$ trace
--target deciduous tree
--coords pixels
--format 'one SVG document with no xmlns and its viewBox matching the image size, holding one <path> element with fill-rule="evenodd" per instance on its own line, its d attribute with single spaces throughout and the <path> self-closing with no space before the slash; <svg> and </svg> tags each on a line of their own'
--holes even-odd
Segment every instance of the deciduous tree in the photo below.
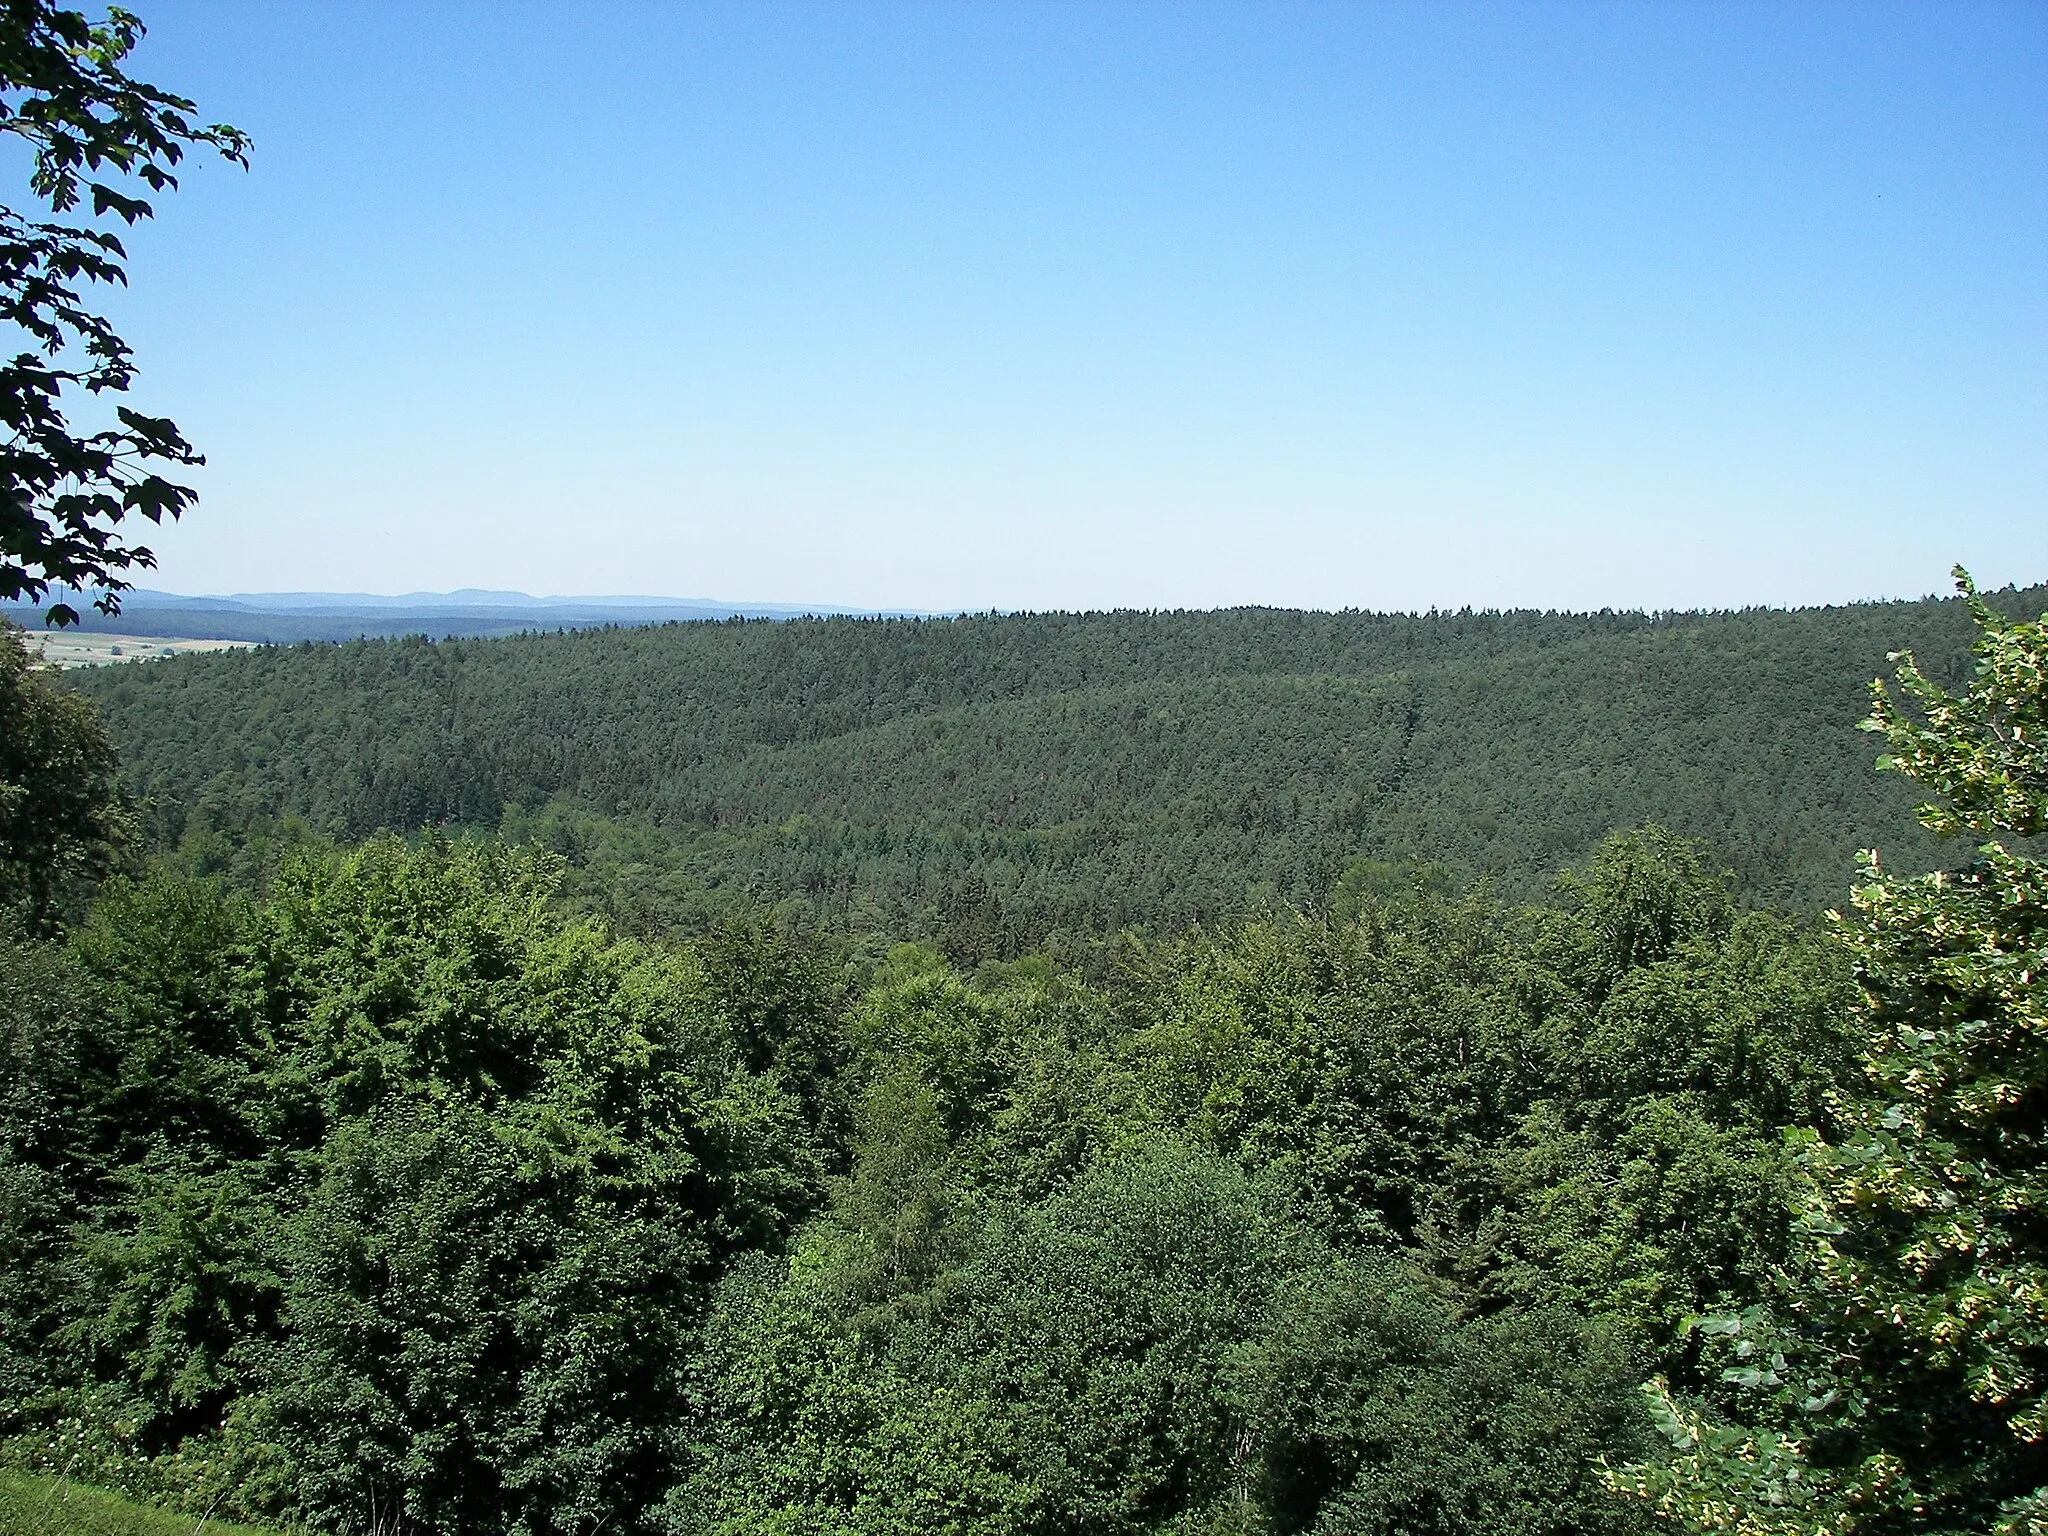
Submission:
<svg viewBox="0 0 2048 1536">
<path fill-rule="evenodd" d="M 132 350 L 87 295 L 96 286 L 125 284 L 127 252 L 109 220 L 132 226 L 155 211 L 147 196 L 172 191 L 187 148 L 202 147 L 246 165 L 248 136 L 225 124 L 201 125 L 192 101 L 129 77 L 123 66 L 145 30 L 137 16 L 114 6 L 99 23 L 43 0 L 0 2 L 0 133 L 25 141 L 33 158 L 28 189 L 53 218 L 32 217 L 0 205 L 0 320 L 14 327 L 27 345 L 0 367 L 0 600 L 26 597 L 39 603 L 56 588 L 98 589 L 97 608 L 116 613 L 127 570 L 154 565 L 153 552 L 128 538 L 123 525 L 132 514 L 155 522 L 177 517 L 197 496 L 193 488 L 166 480 L 157 467 L 198 465 L 202 459 L 172 421 L 116 404 L 111 421 L 93 428 L 75 420 L 80 397 L 127 394 L 135 377 Z M 46 610 L 51 624 L 75 623 L 76 610 L 60 600 Z"/>
<path fill-rule="evenodd" d="M 1980 627 L 1975 676 L 1955 695 L 1930 682 L 1908 653 L 1898 656 L 1901 696 L 1878 684 L 1869 728 L 1887 739 L 1882 763 L 1942 796 L 1919 810 L 1931 830 L 1986 839 L 1968 868 L 1905 880 L 1887 873 L 1872 852 L 1844 929 L 1862 984 L 1868 1090 L 1836 1107 L 1841 1130 L 1830 1142 L 1808 1134 L 1807 1250 L 1774 1306 L 1704 1324 L 1735 1399 L 1726 1420 L 1684 1410 L 1660 1392 L 1660 1410 L 1680 1452 L 1668 1467 L 1633 1469 L 1619 1480 L 1694 1529 L 1772 1536 L 1819 1532 L 2048 1531 L 2048 985 L 2048 867 L 2012 844 L 2048 831 L 2048 622 L 2008 623 L 1983 604 L 1960 569 L 1956 575 Z"/>
</svg>

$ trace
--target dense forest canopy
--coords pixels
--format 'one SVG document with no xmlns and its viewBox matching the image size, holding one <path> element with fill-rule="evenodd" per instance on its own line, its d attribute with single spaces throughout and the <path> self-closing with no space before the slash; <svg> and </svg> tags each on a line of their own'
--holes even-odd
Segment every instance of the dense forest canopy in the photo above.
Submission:
<svg viewBox="0 0 2048 1536">
<path fill-rule="evenodd" d="M 1853 728 L 1865 686 L 1904 647 L 1953 681 L 1972 632 L 1959 603 L 1930 602 L 1702 615 L 1471 613 L 1401 616 L 1264 611 L 681 625 L 485 641 L 357 643 L 196 657 L 86 676 L 157 838 L 232 845 L 292 817 L 340 839 L 438 824 L 508 831 L 568 856 L 571 889 L 629 930 L 688 931 L 741 897 L 778 904 L 799 928 L 887 927 L 969 959 L 1025 953 L 1059 934 L 1108 934 L 1137 923 L 1169 930 L 1278 903 L 1320 904 L 1352 861 L 1437 862 L 1525 899 L 1617 825 L 1656 822 L 1704 839 L 1753 900 L 1808 911 L 1837 899 L 1857 847 L 1880 841 L 1903 868 L 1940 857 Z M 2020 612 L 2043 600 L 2037 590 L 1999 598 Z"/>
<path fill-rule="evenodd" d="M 2008 623 L 1975 602 L 1701 620 L 1225 615 L 1184 657 L 1143 643 L 1201 615 L 701 628 L 453 646 L 316 647 L 138 669 L 93 682 L 159 794 L 136 833 L 94 711 L 2 632 L 8 737 L 0 870 L 0 1464 L 83 1480 L 182 1510 L 346 1536 L 749 1536 L 770 1533 L 1152 1536 L 1642 1536 L 1659 1527 L 1755 1536 L 2040 1536 L 2048 1521 L 2048 1347 L 2041 1215 L 2048 876 L 2023 850 L 2048 826 L 2048 626 Z M 1018 730 L 1018 709 L 1143 770 L 1122 831 L 1168 878 L 1116 893 L 1141 920 L 1072 955 L 926 943 L 878 877 L 848 926 L 806 925 L 790 900 L 704 901 L 686 832 L 567 775 L 687 741 L 740 792 L 836 794 L 872 831 L 993 803 L 991 760 L 932 773 L 960 743 Z M 1929 876 L 1866 864 L 1844 919 L 1773 909 L 1728 873 L 1718 847 L 1655 824 L 1552 843 L 1558 775 L 1599 747 L 1615 785 L 1661 783 L 1696 808 L 1828 756 L 1783 728 L 1847 662 L 1818 650 L 1875 616 L 1926 627 L 1871 724 L 1920 791 Z M 1398 801 L 1429 770 L 1454 781 L 1457 707 L 1476 773 L 1520 774 L 1491 845 L 1570 857 L 1532 902 L 1438 860 L 1357 857 L 1307 906 L 1277 889 L 1225 921 L 1148 899 L 1262 844 L 1170 840 L 1262 750 L 1298 772 L 1314 720 Z M 551 767 L 558 777 L 446 827 L 348 821 L 411 790 Z M 593 703 L 567 734 L 482 730 L 486 684 L 539 711 Z M 1105 759 L 1048 757 L 1020 824 L 1105 776 Z M 1805 806 L 1810 830 L 1864 802 L 1805 786 L 1737 808 L 1757 827 Z M 1370 637 L 1468 653 L 1347 675 L 1331 659 Z M 661 714 L 654 658 L 718 658 Z M 595 912 L 644 879 L 641 935 Z M 934 675 L 920 646 L 965 648 L 961 676 Z M 1747 778 L 1735 752 L 1709 728 L 1748 719 Z M 32 879 L 49 848 L 67 878 Z"/>
<path fill-rule="evenodd" d="M 1849 1073 L 1846 972 L 1821 941 L 1776 918 L 1739 915 L 1695 849 L 1664 835 L 1610 841 L 1567 907 L 1525 915 L 1421 892 L 1337 928 L 1293 916 L 1138 949 L 1102 988 L 1028 962 L 970 979 L 913 945 L 858 978 L 763 929 L 728 928 L 668 951 L 548 914 L 546 856 L 432 841 L 292 858 L 261 902 L 168 873 L 114 889 L 65 947 L 5 950 L 10 1014 L 9 1403 L 19 1457 L 177 1503 L 363 1531 L 386 1504 L 429 1531 L 592 1531 L 608 1521 L 670 1531 L 1640 1530 L 1641 1513 L 1603 1488 L 1596 1462 L 1655 1449 L 1634 1385 L 1655 1364 L 1684 1371 L 1688 1312 L 1756 1297 L 1788 1228 L 1775 1128 Z"/>
</svg>

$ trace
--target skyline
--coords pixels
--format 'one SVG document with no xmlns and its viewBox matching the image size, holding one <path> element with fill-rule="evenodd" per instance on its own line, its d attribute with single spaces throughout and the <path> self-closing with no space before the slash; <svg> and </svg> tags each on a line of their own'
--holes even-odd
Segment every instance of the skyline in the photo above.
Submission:
<svg viewBox="0 0 2048 1536">
<path fill-rule="evenodd" d="M 141 585 L 184 592 L 497 588 L 570 594 L 719 592 L 727 601 L 929 610 L 1187 606 L 1678 608 L 1922 596 L 1961 559 L 1987 588 L 2048 575 L 2048 12 L 2021 6 L 1696 7 L 827 7 L 322 9 L 153 4 L 135 70 L 255 135 L 251 172 L 199 165 L 133 241 L 133 288 L 112 305 L 141 362 L 136 405 L 174 415 L 211 460 L 185 524 L 150 534 L 162 564 Z"/>
<path fill-rule="evenodd" d="M 77 623 L 86 630 L 118 624 L 142 634 L 146 617 L 220 605 L 240 605 L 254 612 L 285 614 L 390 610 L 397 612 L 474 608 L 687 608 L 728 611 L 732 617 L 817 618 L 833 617 L 925 619 L 1028 616 L 1045 613 L 1204 612 L 1244 609 L 1322 613 L 1359 612 L 1409 616 L 1517 611 L 1586 614 L 1597 610 L 1566 606 L 1458 604 L 1403 608 L 1261 603 L 1044 608 L 869 608 L 825 601 L 793 604 L 752 597 L 695 592 L 531 592 L 515 589 L 424 589 L 390 592 L 323 589 L 181 592 L 139 584 L 123 593 L 124 610 L 110 619 L 90 608 L 91 592 L 55 589 L 81 611 Z M 1940 583 L 1924 592 L 1802 603 L 1692 606 L 1683 608 L 1607 604 L 1602 611 L 1648 614 L 1727 614 L 1753 610 L 1789 611 L 1953 599 L 1958 595 L 1952 568 Z M 1970 575 L 1977 591 L 1989 597 L 2048 586 L 2048 579 L 1987 584 Z M 35 631 L 35 605 L 20 601 L 0 604 L 0 617 Z"/>
</svg>

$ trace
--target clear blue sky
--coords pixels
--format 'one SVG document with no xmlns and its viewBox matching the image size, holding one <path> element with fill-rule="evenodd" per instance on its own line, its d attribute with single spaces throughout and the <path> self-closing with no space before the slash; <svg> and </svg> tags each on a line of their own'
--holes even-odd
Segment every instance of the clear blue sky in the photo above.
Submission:
<svg viewBox="0 0 2048 1536">
<path fill-rule="evenodd" d="M 211 458 L 199 511 L 155 540 L 171 590 L 509 588 L 917 607 L 1719 605 L 1922 594 L 1961 558 L 1987 583 L 2048 578 L 2048 5 L 2018 4 L 998 5 L 227 4 L 132 0 L 152 29 L 136 68 L 255 135 L 254 170 L 200 167 L 135 247 L 134 288 L 118 305 L 144 366 L 139 404 L 175 415 Z"/>
</svg>

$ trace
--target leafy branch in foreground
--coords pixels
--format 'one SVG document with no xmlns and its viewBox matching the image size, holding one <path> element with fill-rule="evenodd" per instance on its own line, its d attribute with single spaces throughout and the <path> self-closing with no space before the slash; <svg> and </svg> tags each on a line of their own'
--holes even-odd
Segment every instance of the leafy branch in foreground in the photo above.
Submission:
<svg viewBox="0 0 2048 1536">
<path fill-rule="evenodd" d="M 1832 1144 L 1805 1132 L 1806 1246 L 1774 1312 L 1705 1320 L 1706 1343 L 1731 1399 L 1728 1422 L 1684 1407 L 1653 1383 L 1653 1406 L 1677 1453 L 1667 1466 L 1631 1466 L 1612 1480 L 1693 1529 L 1754 1536 L 1983 1530 L 2038 1536 L 2048 1533 L 2048 996 L 2048 867 L 2005 844 L 2048 828 L 2048 622 L 2009 623 L 1988 610 L 1960 568 L 1956 576 L 1980 627 L 1975 678 L 1956 696 L 1929 681 L 1908 653 L 1897 656 L 1903 701 L 1879 683 L 1867 728 L 1886 737 L 1882 761 L 1945 797 L 1918 812 L 1930 829 L 1987 838 L 1969 869 L 1907 880 L 1888 875 L 1871 852 L 1844 933 L 1856 960 L 1868 1038 L 1868 1094 L 1835 1106 L 1842 1132 Z"/>
<path fill-rule="evenodd" d="M 0 598 L 42 601 L 53 586 L 100 589 L 95 606 L 116 613 L 127 570 L 155 564 L 149 548 L 125 540 L 120 526 L 131 513 L 156 522 L 179 516 L 197 494 L 150 467 L 204 462 L 172 421 L 116 405 L 114 426 L 82 431 L 71 419 L 72 392 L 125 395 L 134 380 L 132 349 L 84 296 L 91 285 L 126 284 L 126 251 L 117 233 L 90 223 L 41 221 L 0 206 L 0 318 L 23 334 L 30 346 L 0 365 Z M 93 220 L 111 216 L 131 226 L 155 211 L 144 195 L 177 189 L 176 170 L 190 145 L 209 148 L 245 166 L 250 140 L 230 125 L 200 125 L 191 101 L 128 77 L 122 66 L 145 31 L 138 17 L 116 6 L 100 24 L 41 0 L 6 0 L 0 7 L 0 131 L 32 146 L 31 192 L 57 216 L 70 214 L 89 198 Z M 70 604 L 55 602 L 46 621 L 63 626 L 78 618 Z"/>
</svg>

